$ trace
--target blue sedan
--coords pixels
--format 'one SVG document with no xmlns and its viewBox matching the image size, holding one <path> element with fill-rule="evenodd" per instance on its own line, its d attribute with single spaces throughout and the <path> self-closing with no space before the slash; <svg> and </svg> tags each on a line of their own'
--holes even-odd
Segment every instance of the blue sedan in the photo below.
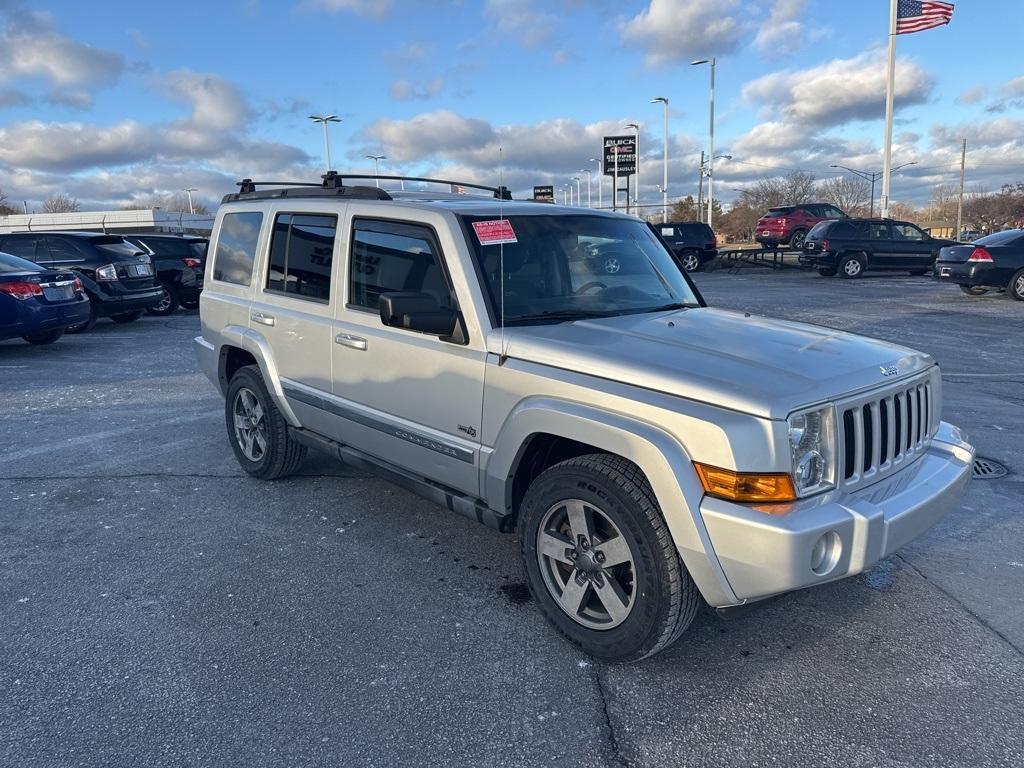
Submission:
<svg viewBox="0 0 1024 768">
<path fill-rule="evenodd" d="M 19 337 L 33 344 L 49 344 L 60 338 L 67 327 L 87 321 L 90 316 L 89 300 L 82 287 L 81 282 L 73 272 L 49 270 L 34 263 L 0 251 L 0 341 Z"/>
</svg>

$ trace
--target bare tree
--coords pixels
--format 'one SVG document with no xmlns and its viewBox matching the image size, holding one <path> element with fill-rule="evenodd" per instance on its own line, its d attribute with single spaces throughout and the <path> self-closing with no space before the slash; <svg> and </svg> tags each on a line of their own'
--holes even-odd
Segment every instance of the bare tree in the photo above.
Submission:
<svg viewBox="0 0 1024 768">
<path fill-rule="evenodd" d="M 728 236 L 730 241 L 743 242 L 752 242 L 757 222 L 764 211 L 759 208 L 754 208 L 749 205 L 737 202 L 724 214 L 716 220 L 716 226 L 719 231 Z"/>
<path fill-rule="evenodd" d="M 159 209 L 172 212 L 189 213 L 190 211 L 187 195 L 181 193 L 173 194 L 155 194 L 148 197 L 142 198 L 122 206 L 120 210 L 142 210 Z M 192 207 L 196 214 L 208 215 L 210 211 L 206 205 L 194 200 Z"/>
<path fill-rule="evenodd" d="M 851 216 L 865 216 L 869 211 L 870 184 L 864 178 L 843 176 L 836 176 L 822 181 L 818 184 L 817 191 L 818 198 L 839 208 Z"/>
<path fill-rule="evenodd" d="M 814 173 L 803 171 L 793 171 L 783 177 L 783 190 L 789 204 L 798 204 L 812 201 L 816 195 L 816 177 Z"/>
<path fill-rule="evenodd" d="M 697 205 L 692 195 L 688 195 L 674 203 L 670 210 L 670 220 L 675 222 L 684 221 L 694 221 L 698 219 Z"/>
<path fill-rule="evenodd" d="M 793 171 L 786 175 L 779 177 L 766 177 L 759 180 L 751 187 L 742 192 L 739 199 L 740 203 L 763 212 L 767 209 L 787 205 L 794 205 L 810 201 L 815 197 L 816 178 L 813 173 L 802 171 Z"/>
<path fill-rule="evenodd" d="M 44 200 L 41 208 L 41 212 L 46 213 L 62 213 L 77 212 L 81 209 L 78 200 L 64 193 L 58 193 Z"/>
<path fill-rule="evenodd" d="M 922 212 L 910 204 L 902 202 L 890 201 L 889 206 L 889 217 L 896 220 L 909 221 L 913 222 L 922 218 Z"/>
<path fill-rule="evenodd" d="M 19 210 L 11 206 L 7 202 L 7 195 L 0 189 L 0 216 L 18 214 Z"/>
</svg>

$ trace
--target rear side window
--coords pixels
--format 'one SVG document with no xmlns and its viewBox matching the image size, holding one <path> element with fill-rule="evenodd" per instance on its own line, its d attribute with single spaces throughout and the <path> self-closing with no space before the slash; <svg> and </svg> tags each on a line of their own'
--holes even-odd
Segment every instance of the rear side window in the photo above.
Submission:
<svg viewBox="0 0 1024 768">
<path fill-rule="evenodd" d="M 702 239 L 712 239 L 713 235 L 708 225 L 697 222 L 678 225 L 679 234 L 684 237 L 695 240 Z"/>
<path fill-rule="evenodd" d="M 43 248 L 40 238 L 36 237 L 5 238 L 0 246 L 4 252 L 32 261 L 38 261 L 47 257 Z"/>
<path fill-rule="evenodd" d="M 72 261 L 84 261 L 83 255 L 79 253 L 74 244 L 64 238 L 54 237 L 47 237 L 46 242 L 49 253 L 49 259 L 53 261 L 69 262 Z"/>
<path fill-rule="evenodd" d="M 790 207 L 771 208 L 762 218 L 781 218 L 794 211 L 794 208 Z"/>
<path fill-rule="evenodd" d="M 330 282 L 337 223 L 337 217 L 333 215 L 280 214 L 275 218 L 267 274 L 266 289 L 327 303 L 330 297 Z"/>
<path fill-rule="evenodd" d="M 439 262 L 440 256 L 431 230 L 422 226 L 392 222 L 356 220 L 354 224 L 350 268 L 350 304 L 377 312 L 379 295 L 390 292 L 422 292 L 433 296 L 442 308 L 454 309 L 455 305 L 446 277 Z"/>
<path fill-rule="evenodd" d="M 213 279 L 244 286 L 250 285 L 256 248 L 264 214 L 258 212 L 228 213 L 223 217 L 217 243 L 213 273 Z"/>
</svg>

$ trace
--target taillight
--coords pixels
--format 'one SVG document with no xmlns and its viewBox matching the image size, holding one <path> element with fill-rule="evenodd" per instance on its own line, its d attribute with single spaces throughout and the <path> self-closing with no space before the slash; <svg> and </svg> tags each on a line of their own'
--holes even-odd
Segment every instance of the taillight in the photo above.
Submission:
<svg viewBox="0 0 1024 768">
<path fill-rule="evenodd" d="M 39 296 L 43 295 L 43 291 L 41 287 L 38 283 L 24 282 L 8 282 L 6 283 L 0 283 L 0 292 L 9 295 L 18 300 L 27 300 L 34 296 Z"/>
<path fill-rule="evenodd" d="M 967 261 L 970 262 L 992 262 L 993 260 L 991 254 L 984 247 L 975 247 Z"/>
<path fill-rule="evenodd" d="M 188 267 L 194 269 L 201 269 L 201 262 L 198 258 L 186 257 L 181 259 L 184 264 Z"/>
<path fill-rule="evenodd" d="M 828 239 L 822 239 L 820 242 L 822 251 L 828 251 L 830 247 L 830 243 Z"/>
<path fill-rule="evenodd" d="M 777 220 L 778 225 L 784 228 L 787 224 L 787 220 L 786 218 L 782 218 Z"/>
<path fill-rule="evenodd" d="M 96 269 L 96 280 L 101 281 L 113 281 L 117 280 L 117 275 L 115 266 L 112 264 L 107 264 Z"/>
<path fill-rule="evenodd" d="M 73 287 L 76 293 L 80 293 L 84 291 L 84 287 L 82 282 L 81 282 L 80 278 L 76 277 L 73 282 Z"/>
</svg>

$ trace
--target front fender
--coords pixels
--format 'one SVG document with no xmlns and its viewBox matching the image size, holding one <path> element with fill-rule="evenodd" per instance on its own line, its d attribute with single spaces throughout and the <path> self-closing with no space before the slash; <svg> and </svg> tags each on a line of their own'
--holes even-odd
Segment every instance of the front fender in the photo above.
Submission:
<svg viewBox="0 0 1024 768">
<path fill-rule="evenodd" d="M 289 425 L 296 427 L 302 426 L 286 399 L 280 382 L 279 372 L 271 349 L 265 338 L 256 330 L 237 325 L 227 325 L 221 333 L 241 348 L 253 355 L 259 365 L 267 390 L 279 410 Z M 225 373 L 226 348 L 222 345 L 220 353 L 220 377 L 222 390 L 226 392 L 227 384 Z"/>
<path fill-rule="evenodd" d="M 642 470 L 650 483 L 681 558 L 705 599 L 712 605 L 727 605 L 739 602 L 732 590 L 716 557 L 699 511 L 703 490 L 686 449 L 671 435 L 652 423 L 572 402 L 543 397 L 524 399 L 515 407 L 500 430 L 485 468 L 484 486 L 488 503 L 494 509 L 506 509 L 511 476 L 522 448 L 532 435 L 551 434 L 588 444 L 630 460 Z"/>
</svg>

